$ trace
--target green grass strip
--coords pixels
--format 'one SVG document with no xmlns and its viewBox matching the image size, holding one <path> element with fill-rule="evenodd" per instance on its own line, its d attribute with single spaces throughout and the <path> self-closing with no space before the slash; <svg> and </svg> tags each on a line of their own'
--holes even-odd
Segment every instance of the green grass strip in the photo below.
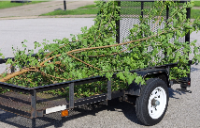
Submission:
<svg viewBox="0 0 200 128">
<path fill-rule="evenodd" d="M 96 5 L 88 5 L 86 6 L 77 8 L 79 9 L 69 10 L 65 10 L 67 11 L 62 10 L 58 10 L 44 14 L 42 14 L 42 16 L 46 16 L 61 15 L 77 15 L 92 14 L 97 14 L 98 12 L 98 7 L 97 9 Z"/>
<path fill-rule="evenodd" d="M 195 19 L 200 16 L 200 10 L 198 9 L 191 9 L 191 18 L 194 19 Z"/>
<path fill-rule="evenodd" d="M 200 1 L 194 1 L 194 6 L 199 7 L 200 7 Z"/>
<path fill-rule="evenodd" d="M 7 8 L 20 6 L 32 4 L 44 2 L 45 1 L 36 1 L 21 3 L 17 3 L 9 1 L 0 1 L 0 9 L 2 9 Z"/>
<path fill-rule="evenodd" d="M 97 14 L 98 12 L 98 7 L 97 9 L 96 5 L 86 5 L 88 6 L 79 7 L 78 9 L 70 10 L 65 10 L 67 11 L 62 10 L 58 10 L 44 14 L 42 14 L 42 16 L 46 16 L 61 15 L 76 15 L 93 14 Z M 129 2 L 122 2 L 123 6 L 122 6 L 123 8 L 121 14 L 122 15 L 140 15 L 141 13 L 141 9 L 136 7 L 141 6 L 140 3 L 141 2 L 135 2 L 135 3 L 130 5 L 130 4 L 127 3 L 131 3 Z M 191 18 L 195 19 L 196 18 L 199 16 L 200 16 L 200 10 L 196 9 L 192 9 L 191 12 Z M 151 3 L 149 3 L 145 6 L 147 7 L 151 7 Z M 164 11 L 161 15 L 165 16 L 166 15 Z M 200 5 L 200 1 L 196 1 L 196 5 L 198 2 Z M 143 14 L 146 15 L 146 13 Z M 134 7 L 136 8 L 131 8 Z M 127 8 L 126 6 L 127 5 Z"/>
</svg>

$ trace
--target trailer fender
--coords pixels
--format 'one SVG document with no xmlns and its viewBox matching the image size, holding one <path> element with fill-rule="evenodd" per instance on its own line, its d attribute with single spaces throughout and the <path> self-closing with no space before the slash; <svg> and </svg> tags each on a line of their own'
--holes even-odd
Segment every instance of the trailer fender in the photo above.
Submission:
<svg viewBox="0 0 200 128">
<path fill-rule="evenodd" d="M 138 75 L 143 77 L 144 79 L 148 77 L 153 78 L 158 78 L 164 81 L 168 86 L 168 87 L 172 87 L 171 86 L 169 79 L 169 74 L 167 70 L 165 69 L 156 69 L 152 70 L 148 70 L 136 72 Z M 140 84 L 138 84 L 133 81 L 130 85 L 128 85 L 127 95 L 128 94 L 133 95 L 140 96 L 140 92 L 142 85 Z"/>
</svg>

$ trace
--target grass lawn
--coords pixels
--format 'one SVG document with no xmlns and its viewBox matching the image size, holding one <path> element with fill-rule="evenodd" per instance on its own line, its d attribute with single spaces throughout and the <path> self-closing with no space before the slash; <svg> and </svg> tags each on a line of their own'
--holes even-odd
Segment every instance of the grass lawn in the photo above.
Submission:
<svg viewBox="0 0 200 128">
<path fill-rule="evenodd" d="M 91 14 L 97 14 L 98 12 L 98 7 L 97 9 L 96 5 L 86 5 L 88 6 L 80 7 L 78 9 L 63 11 L 65 10 L 58 10 L 44 14 L 42 14 L 42 16 L 51 15 L 76 15 Z"/>
<path fill-rule="evenodd" d="M 98 12 L 98 7 L 97 9 L 96 5 L 86 5 L 88 6 L 79 7 L 78 9 L 63 11 L 65 10 L 58 10 L 44 14 L 42 14 L 42 16 L 53 15 L 75 15 L 92 14 L 97 14 Z M 121 14 L 132 15 L 130 14 L 139 15 L 141 14 L 141 2 L 135 2 L 132 4 L 131 5 L 129 1 L 125 1 L 121 3 L 121 5 L 123 8 Z M 191 12 L 191 18 L 198 18 L 196 17 L 200 16 L 200 10 L 196 9 L 192 9 Z M 151 2 L 145 2 L 144 7 L 145 8 L 147 7 L 151 7 L 153 3 Z M 200 6 L 200 1 L 195 1 L 195 6 Z M 163 11 L 162 15 L 166 15 L 164 10 L 164 13 Z M 145 13 L 144 14 L 145 16 Z"/>
<path fill-rule="evenodd" d="M 0 9 L 8 8 L 13 7 L 25 5 L 38 3 L 43 2 L 45 1 L 36 1 L 21 3 L 14 3 L 16 2 L 11 3 L 11 1 L 0 1 Z"/>
<path fill-rule="evenodd" d="M 199 7 L 200 7 L 200 1 L 196 1 L 196 0 L 194 2 L 194 6 Z"/>
<path fill-rule="evenodd" d="M 93 5 L 89 5 L 81 7 L 78 8 L 78 9 L 63 11 L 65 10 L 58 10 L 44 14 L 42 14 L 42 16 L 46 16 L 49 15 L 47 16 L 58 15 L 76 15 L 91 14 L 97 14 L 98 12 L 98 6 L 97 8 L 95 4 Z M 141 6 L 141 2 L 135 2 L 132 4 L 131 5 L 129 1 L 125 1 L 120 4 L 124 7 L 126 7 L 126 4 L 129 8 L 123 9 L 122 14 L 133 14 L 133 13 L 130 12 L 135 12 L 134 14 L 140 14 L 140 8 L 130 8 L 132 7 L 139 7 Z M 151 2 L 145 2 L 148 3 L 144 5 L 151 5 Z"/>
<path fill-rule="evenodd" d="M 192 9 L 191 12 L 191 18 L 194 19 L 200 16 L 200 10 L 196 9 Z"/>
</svg>

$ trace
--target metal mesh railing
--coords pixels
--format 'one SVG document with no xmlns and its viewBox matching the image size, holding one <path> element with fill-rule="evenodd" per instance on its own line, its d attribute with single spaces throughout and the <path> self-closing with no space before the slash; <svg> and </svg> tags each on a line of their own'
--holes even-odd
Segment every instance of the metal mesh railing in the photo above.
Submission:
<svg viewBox="0 0 200 128">
<path fill-rule="evenodd" d="M 4 89 L 4 93 L 2 92 L 1 91 L 0 98 L 0 108 L 3 110 L 16 114 L 29 118 L 31 117 L 31 96 L 28 94 L 20 92 L 16 92 L 12 90 Z"/>
<path fill-rule="evenodd" d="M 122 43 L 130 40 L 126 38 L 129 36 L 130 32 L 129 30 L 134 27 L 134 25 L 138 24 L 139 26 L 140 22 L 140 17 L 148 17 L 148 11 L 142 11 L 145 10 L 149 10 L 154 7 L 154 2 L 152 1 L 118 1 L 121 3 L 119 4 L 121 8 L 120 13 L 121 20 L 119 21 L 118 36 L 116 42 Z M 158 29 L 163 29 L 165 26 L 165 24 L 164 24 L 169 17 L 170 19 L 170 15 L 171 9 L 166 6 L 167 7 L 163 8 L 160 15 L 163 19 L 163 23 L 155 25 L 155 21 L 150 19 L 149 24 L 151 31 L 157 33 Z M 184 42 L 189 41 L 189 38 L 183 37 L 182 37 L 178 39 L 180 43 L 181 42 Z M 158 55 L 161 59 L 165 57 L 163 50 L 160 50 L 158 54 Z M 175 36 L 168 41 L 171 43 L 173 43 L 176 38 Z M 148 47 L 148 52 L 152 51 L 153 50 L 151 46 Z M 155 19 L 157 19 L 160 17 L 156 15 Z M 184 48 L 177 50 L 181 52 Z M 177 4 L 180 5 L 184 4 L 181 2 Z M 123 49 L 126 49 L 127 46 L 123 46 Z"/>
</svg>

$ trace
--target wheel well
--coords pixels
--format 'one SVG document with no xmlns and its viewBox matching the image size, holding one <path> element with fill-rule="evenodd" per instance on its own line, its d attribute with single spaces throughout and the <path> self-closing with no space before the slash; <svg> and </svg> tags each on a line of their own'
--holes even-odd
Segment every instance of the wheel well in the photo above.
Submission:
<svg viewBox="0 0 200 128">
<path fill-rule="evenodd" d="M 167 74 L 165 73 L 159 73 L 157 74 L 153 74 L 145 76 L 145 78 L 143 79 L 147 80 L 151 78 L 158 78 L 162 80 L 166 83 L 169 88 L 170 86 Z"/>
<path fill-rule="evenodd" d="M 166 73 L 157 73 L 159 74 L 155 74 L 145 75 L 144 77 L 145 81 L 146 81 L 151 78 L 158 78 L 164 81 L 167 85 L 167 87 L 170 87 L 169 80 L 168 82 L 168 77 Z M 133 95 L 140 96 L 140 92 L 141 88 L 140 84 L 138 84 L 133 81 L 129 86 L 127 90 L 127 94 Z"/>
</svg>

